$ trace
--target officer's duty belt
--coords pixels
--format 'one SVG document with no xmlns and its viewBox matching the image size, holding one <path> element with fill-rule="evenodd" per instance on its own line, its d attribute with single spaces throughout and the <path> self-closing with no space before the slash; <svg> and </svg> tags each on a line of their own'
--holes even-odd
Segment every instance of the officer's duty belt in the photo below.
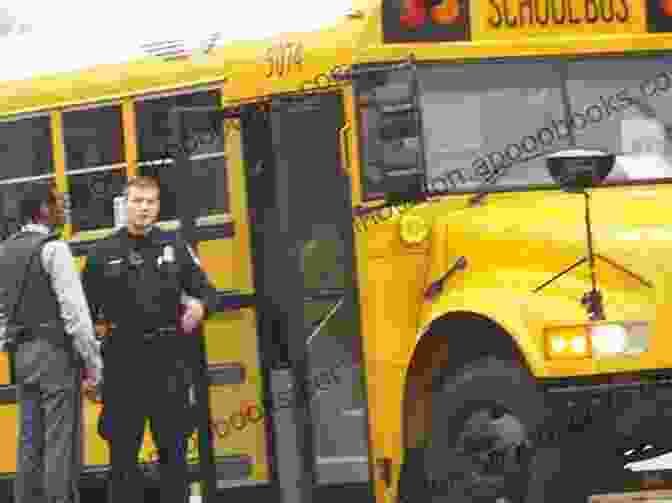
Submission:
<svg viewBox="0 0 672 503">
<path fill-rule="evenodd" d="M 168 327 L 166 328 L 161 328 L 143 332 L 143 337 L 145 341 L 150 341 L 155 340 L 161 338 L 173 336 L 177 335 L 177 327 Z"/>
</svg>

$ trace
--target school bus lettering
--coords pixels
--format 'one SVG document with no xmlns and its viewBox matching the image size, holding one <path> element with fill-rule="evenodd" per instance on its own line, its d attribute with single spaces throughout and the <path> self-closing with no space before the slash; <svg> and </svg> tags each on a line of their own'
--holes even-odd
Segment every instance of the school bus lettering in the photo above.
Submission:
<svg viewBox="0 0 672 503">
<path fill-rule="evenodd" d="M 631 8 L 627 0 L 586 0 L 582 3 L 574 3 L 570 0 L 521 0 L 517 2 L 508 0 L 488 0 L 494 15 L 488 16 L 488 23 L 493 28 L 512 28 L 530 26 L 530 27 L 552 25 L 608 23 L 626 23 L 630 18 Z"/>
</svg>

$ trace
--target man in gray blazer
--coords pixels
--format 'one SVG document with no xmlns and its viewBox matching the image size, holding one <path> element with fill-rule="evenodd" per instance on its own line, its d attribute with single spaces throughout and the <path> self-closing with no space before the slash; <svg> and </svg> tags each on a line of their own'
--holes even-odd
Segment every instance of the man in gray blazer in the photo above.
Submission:
<svg viewBox="0 0 672 503">
<path fill-rule="evenodd" d="M 92 390 L 101 380 L 102 362 L 89 310 L 72 254 L 67 244 L 53 231 L 63 223 L 62 200 L 53 185 L 35 183 L 20 205 L 21 217 L 25 225 L 0 245 L 0 294 L 3 308 L 2 345 L 14 355 L 13 362 L 20 411 L 15 498 L 16 503 L 79 503 L 78 481 L 81 463 L 81 369 L 85 367 L 84 390 Z"/>
</svg>

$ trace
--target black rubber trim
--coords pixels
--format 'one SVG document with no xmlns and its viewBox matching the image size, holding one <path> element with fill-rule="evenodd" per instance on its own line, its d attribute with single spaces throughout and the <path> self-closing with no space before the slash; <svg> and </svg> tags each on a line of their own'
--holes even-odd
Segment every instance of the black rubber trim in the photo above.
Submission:
<svg viewBox="0 0 672 503">
<path fill-rule="evenodd" d="M 204 241 L 233 238 L 235 234 L 235 227 L 234 222 L 228 222 L 228 223 L 213 225 L 208 225 L 200 226 L 195 229 L 195 236 L 197 241 Z"/>
<path fill-rule="evenodd" d="M 229 456 L 219 457 L 215 460 L 217 477 L 218 479 L 231 480 L 239 480 L 249 478 L 252 474 L 252 460 L 251 456 L 238 455 L 234 456 Z M 192 473 L 197 474 L 197 465 L 193 465 L 194 469 Z"/>
<path fill-rule="evenodd" d="M 345 296 L 346 290 L 344 289 L 323 289 L 319 290 L 312 290 L 308 291 L 309 295 L 304 296 L 304 302 L 315 302 L 320 301 L 339 300 Z"/>
<path fill-rule="evenodd" d="M 234 385 L 243 384 L 247 378 L 246 367 L 240 363 L 230 363 L 228 364 L 219 364 L 209 365 L 208 371 L 210 383 L 210 386 L 219 385 Z"/>
<path fill-rule="evenodd" d="M 248 479 L 252 474 L 252 457 L 241 455 L 234 455 L 232 456 L 220 456 L 215 458 L 215 467 L 218 480 L 239 480 Z M 80 479 L 82 487 L 94 487 L 107 480 L 110 469 L 110 465 L 88 465 L 83 468 Z M 139 464 L 140 471 L 145 478 L 147 482 L 159 483 L 158 467 L 158 463 L 151 464 Z M 188 464 L 188 478 L 190 483 L 200 480 L 199 475 L 199 467 L 198 463 Z M 8 478 L 13 478 L 13 474 L 8 476 Z"/>
<path fill-rule="evenodd" d="M 656 379 L 655 381 L 647 382 L 621 383 L 588 385 L 568 386 L 561 387 L 559 386 L 549 386 L 545 389 L 548 393 L 559 394 L 565 393 L 580 394 L 600 393 L 621 390 L 641 390 L 641 389 L 653 386 L 672 386 L 672 379 L 667 378 L 665 379 Z"/>
<path fill-rule="evenodd" d="M 17 395 L 16 389 L 16 385 L 4 385 L 0 387 L 0 405 L 4 405 L 16 403 L 17 399 L 16 395 Z"/>
<path fill-rule="evenodd" d="M 591 387 L 599 386 L 603 389 L 630 388 L 639 387 L 643 385 L 655 384 L 666 385 L 672 378 L 672 369 L 664 368 L 659 369 L 648 369 L 631 372 L 623 372 L 593 376 L 552 377 L 539 379 L 540 383 L 547 391 L 561 393 L 563 389 L 568 389 L 568 392 L 584 390 L 589 391 Z"/>
<path fill-rule="evenodd" d="M 231 309 L 237 309 L 256 306 L 256 296 L 253 294 L 244 294 L 234 290 L 221 290 L 217 292 L 217 300 L 215 312 L 220 312 Z"/>
<path fill-rule="evenodd" d="M 245 366 L 239 363 L 233 363 L 229 364 L 212 364 L 208 366 L 208 373 L 210 380 L 210 385 L 231 385 L 242 384 L 246 381 L 247 375 Z M 5 385 L 0 387 L 0 406 L 5 405 L 9 405 L 17 403 L 17 393 L 15 385 Z"/>
<path fill-rule="evenodd" d="M 252 458 L 248 456 L 236 455 L 231 456 L 226 456 L 216 457 L 215 464 L 216 476 L 217 480 L 241 480 L 248 479 L 252 474 Z M 158 464 L 154 464 L 154 466 L 140 465 L 143 469 L 144 474 L 146 478 L 155 483 L 159 483 Z M 199 465 L 198 463 L 188 464 L 188 481 L 191 483 L 201 480 Z"/>
<path fill-rule="evenodd" d="M 230 222 L 222 224 L 197 226 L 195 229 L 195 237 L 197 241 L 207 241 L 231 238 L 235 235 L 235 227 L 234 222 Z M 94 239 L 89 241 L 73 242 L 69 242 L 72 253 L 75 257 L 85 256 L 89 250 L 99 239 Z M 162 231 L 164 236 L 174 236 L 177 231 Z"/>
</svg>

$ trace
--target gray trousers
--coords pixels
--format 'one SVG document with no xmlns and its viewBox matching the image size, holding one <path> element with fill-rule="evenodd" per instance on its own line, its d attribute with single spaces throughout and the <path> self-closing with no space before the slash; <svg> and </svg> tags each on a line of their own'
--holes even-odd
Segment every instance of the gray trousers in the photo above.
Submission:
<svg viewBox="0 0 672 503">
<path fill-rule="evenodd" d="M 17 396 L 19 404 L 19 438 L 17 453 L 17 472 L 14 491 L 16 503 L 79 503 L 78 485 L 81 463 L 81 415 L 80 366 L 73 353 L 42 338 L 20 344 L 15 353 L 14 366 L 17 384 Z"/>
</svg>

